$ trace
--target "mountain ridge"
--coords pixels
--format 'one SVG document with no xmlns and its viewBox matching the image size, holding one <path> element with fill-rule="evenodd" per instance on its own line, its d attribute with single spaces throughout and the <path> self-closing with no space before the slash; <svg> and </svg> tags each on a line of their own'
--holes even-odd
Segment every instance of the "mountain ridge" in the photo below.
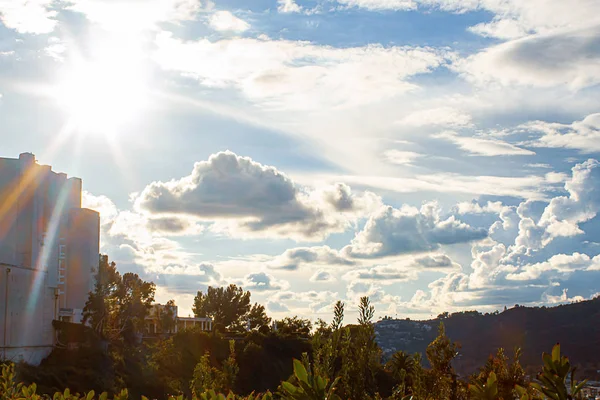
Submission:
<svg viewBox="0 0 600 400">
<path fill-rule="evenodd" d="M 425 352 L 428 344 L 436 338 L 439 324 L 443 322 L 449 338 L 462 346 L 453 365 L 459 374 L 464 375 L 476 372 L 478 366 L 483 365 L 489 356 L 496 353 L 499 348 L 503 348 L 507 356 L 512 358 L 514 347 L 520 347 L 522 351 L 521 363 L 529 371 L 535 371 L 541 364 L 541 352 L 549 352 L 554 344 L 560 343 L 564 354 L 568 355 L 572 362 L 580 367 L 581 373 L 590 378 L 600 379 L 600 296 L 595 299 L 551 307 L 527 307 L 517 305 L 500 313 L 482 314 L 475 311 L 470 311 L 441 315 L 434 319 L 422 321 L 387 319 L 376 322 L 375 329 L 378 342 L 386 358 L 396 351 L 401 350 L 411 353 L 421 353 L 426 361 Z"/>
</svg>

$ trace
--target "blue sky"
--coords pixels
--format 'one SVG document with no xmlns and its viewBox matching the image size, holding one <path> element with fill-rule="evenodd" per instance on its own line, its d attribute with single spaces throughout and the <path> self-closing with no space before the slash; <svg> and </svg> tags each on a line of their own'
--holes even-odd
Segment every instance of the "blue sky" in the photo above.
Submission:
<svg viewBox="0 0 600 400">
<path fill-rule="evenodd" d="M 340 299 L 349 304 L 351 319 L 358 297 L 369 294 L 380 316 L 427 318 L 441 312 L 474 309 L 492 311 L 516 304 L 551 304 L 588 299 L 600 293 L 600 163 L 600 4 L 596 1 L 520 0 L 261 0 L 257 1 L 153 0 L 0 0 L 0 157 L 15 157 L 26 150 L 35 153 L 40 162 L 84 179 L 84 204 L 102 214 L 102 248 L 124 271 L 134 271 L 158 284 L 157 300 L 175 299 L 184 315 L 190 312 L 194 293 L 211 285 L 240 284 L 275 317 L 292 314 L 329 319 L 333 302 Z"/>
</svg>

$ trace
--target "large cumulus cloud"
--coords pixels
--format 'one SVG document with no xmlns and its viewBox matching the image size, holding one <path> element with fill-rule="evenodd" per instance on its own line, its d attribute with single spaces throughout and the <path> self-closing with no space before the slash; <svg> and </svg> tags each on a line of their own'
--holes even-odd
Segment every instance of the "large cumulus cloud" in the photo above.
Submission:
<svg viewBox="0 0 600 400">
<path fill-rule="evenodd" d="M 600 163 L 596 160 L 590 159 L 582 163 L 575 165 L 572 170 L 572 178 L 564 184 L 568 195 L 553 197 L 537 221 L 534 215 L 529 215 L 529 210 L 525 203 L 518 211 L 522 213 L 519 225 L 519 234 L 516 238 L 514 252 L 525 253 L 541 249 L 556 238 L 561 237 L 569 237 L 582 234 L 579 224 L 590 220 L 595 217 L 600 209 Z"/>
<path fill-rule="evenodd" d="M 440 216 L 440 211 L 435 203 L 426 203 L 420 210 L 412 207 L 405 206 L 400 209 L 396 209 L 390 206 L 381 208 L 378 212 L 369 218 L 363 230 L 358 233 L 349 245 L 344 248 L 343 252 L 353 258 L 376 258 L 411 253 L 427 252 L 438 249 L 440 245 L 448 245 L 473 241 L 485 238 L 488 230 L 473 227 L 460 221 L 454 215 L 442 220 Z"/>
<path fill-rule="evenodd" d="M 344 231 L 355 218 L 355 214 L 362 207 L 366 207 L 377 201 L 375 196 L 363 197 L 355 196 L 346 185 L 338 185 L 320 190 L 309 190 L 299 186 L 290 178 L 273 167 L 263 165 L 248 158 L 227 151 L 212 155 L 207 161 L 196 162 L 190 175 L 167 182 L 153 182 L 142 191 L 136 201 L 136 207 L 145 212 L 156 215 L 180 215 L 191 216 L 202 220 L 224 222 L 218 227 L 234 235 L 237 233 L 246 235 L 254 233 L 264 236 L 282 236 L 308 240 L 322 239 L 331 233 Z"/>
</svg>

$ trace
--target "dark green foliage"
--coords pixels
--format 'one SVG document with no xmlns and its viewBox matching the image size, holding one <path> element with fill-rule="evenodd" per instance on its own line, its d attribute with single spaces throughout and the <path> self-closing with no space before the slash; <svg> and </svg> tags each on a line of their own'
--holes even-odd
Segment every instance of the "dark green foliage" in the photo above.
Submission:
<svg viewBox="0 0 600 400">
<path fill-rule="evenodd" d="M 552 400 L 570 400 L 579 398 L 579 394 L 587 381 L 577 382 L 575 378 L 575 372 L 576 368 L 572 368 L 570 363 L 567 357 L 561 356 L 560 345 L 556 344 L 553 348 L 551 354 L 544 353 L 542 358 L 543 362 L 542 372 L 536 378 L 537 382 L 530 384 L 535 391 Z M 567 386 L 567 378 L 570 378 L 570 385 Z"/>
<path fill-rule="evenodd" d="M 209 390 L 214 390 L 218 392 L 226 393 L 230 392 L 234 389 L 234 385 L 239 369 L 235 356 L 235 346 L 234 341 L 230 341 L 230 352 L 229 356 L 222 364 L 221 369 L 211 365 L 210 354 L 208 351 L 202 356 L 194 369 L 192 380 L 190 384 L 190 389 L 193 395 L 196 396 Z"/>
<path fill-rule="evenodd" d="M 114 360 L 107 354 L 99 349 L 87 348 L 76 350 L 56 349 L 44 360 L 40 366 L 35 367 L 24 364 L 18 365 L 18 379 L 29 384 L 37 383 L 38 393 L 49 394 L 69 388 L 75 392 L 82 392 L 92 390 L 99 392 L 107 391 L 112 393 L 116 392 L 115 365 Z"/>
<path fill-rule="evenodd" d="M 477 400 L 498 400 L 498 383 L 496 375 L 492 370 L 484 384 L 478 381 L 471 385 L 469 385 L 469 390 L 472 399 Z"/>
<path fill-rule="evenodd" d="M 485 383 L 491 374 L 494 374 L 496 378 L 496 385 L 499 399 L 511 399 L 516 396 L 515 387 L 518 385 L 524 386 L 526 383 L 525 373 L 520 363 L 521 351 L 520 347 L 515 349 L 513 359 L 511 363 L 504 353 L 504 349 L 500 348 L 495 356 L 491 356 L 483 367 L 478 375 L 472 379 L 472 384 L 478 388 Z"/>
<path fill-rule="evenodd" d="M 402 351 L 397 351 L 387 363 L 385 368 L 391 375 L 395 382 L 397 382 L 394 392 L 403 396 L 408 394 L 410 388 L 412 388 L 415 374 L 415 361 L 413 356 Z"/>
<path fill-rule="evenodd" d="M 343 302 L 338 300 L 335 305 L 334 308 L 334 315 L 333 320 L 331 326 L 332 330 L 339 330 L 342 326 L 343 325 L 344 313 L 345 304 Z"/>
<path fill-rule="evenodd" d="M 176 323 L 176 313 L 175 309 L 176 305 L 174 300 L 169 300 L 165 305 L 164 309 L 159 308 L 159 312 L 160 314 L 158 319 L 159 325 L 159 331 L 165 333 L 170 333 L 174 330 Z"/>
<path fill-rule="evenodd" d="M 131 345 L 136 341 L 135 334 L 143 330 L 146 317 L 154 301 L 155 283 L 143 281 L 137 274 L 127 273 L 121 276 L 117 270 L 114 262 L 109 263 L 107 256 L 101 255 L 98 273 L 94 291 L 90 295 L 84 309 L 84 322 L 89 322 L 94 330 L 102 337 L 112 340 L 123 340 L 126 344 Z"/>
<path fill-rule="evenodd" d="M 255 303 L 248 312 L 246 316 L 247 324 L 247 329 L 252 330 L 264 328 L 268 328 L 271 322 L 271 318 L 267 316 L 264 306 L 257 303 Z"/>
<path fill-rule="evenodd" d="M 206 293 L 199 291 L 194 299 L 193 310 L 196 317 L 208 317 L 212 318 L 215 325 L 220 325 L 227 329 L 232 328 L 238 330 L 244 329 L 244 318 L 251 309 L 250 302 L 251 293 L 233 284 L 225 288 L 221 287 L 215 288 L 209 286 Z"/>
<path fill-rule="evenodd" d="M 206 294 L 199 292 L 194 305 L 195 315 L 212 316 L 219 328 L 210 334 L 192 329 L 141 343 L 136 339 L 154 296 L 154 285 L 133 274 L 120 275 L 106 257 L 102 257 L 98 283 L 86 306 L 85 314 L 98 336 L 85 328 L 72 330 L 59 324 L 61 340 L 80 343 L 79 350 L 56 349 L 39 367 L 20 365 L 18 378 L 27 385 L 15 386 L 12 369 L 0 377 L 0 390 L 11 395 L 0 400 L 20 398 L 38 400 L 40 393 L 61 392 L 55 400 L 92 400 L 94 393 L 109 392 L 99 400 L 133 398 L 147 400 L 142 394 L 151 398 L 176 400 L 193 399 L 270 400 L 274 398 L 293 399 L 382 399 L 420 400 L 515 399 L 518 395 L 523 400 L 576 400 L 584 384 L 575 380 L 574 369 L 557 347 L 543 357 L 543 368 L 534 384 L 529 383 L 521 363 L 521 351 L 517 348 L 511 361 L 501 347 L 468 382 L 454 370 L 465 354 L 458 355 L 459 346 L 447 332 L 446 327 L 468 329 L 481 328 L 481 321 L 490 318 L 523 317 L 530 309 L 518 307 L 499 314 L 482 315 L 476 312 L 439 314 L 444 323 L 384 320 L 381 324 L 403 324 L 431 341 L 424 351 L 429 365 L 422 365 L 422 354 L 396 351 L 384 365 L 373 321 L 375 310 L 368 297 L 361 298 L 358 307 L 358 325 L 343 326 L 345 304 L 337 301 L 332 322 L 318 321 L 313 332 L 311 321 L 297 317 L 288 317 L 276 322 L 279 329 L 272 331 L 269 327 L 270 320 L 263 306 L 250 303 L 250 293 L 234 285 L 225 288 L 209 289 Z M 168 306 L 158 318 L 164 332 L 173 331 L 173 315 Z M 440 327 L 436 338 L 427 336 L 434 323 Z M 508 323 L 498 325 L 497 329 L 505 335 Z M 509 340 L 521 341 L 517 331 Z M 595 320 L 590 320 L 591 331 L 594 332 Z M 483 343 L 478 337 L 474 344 Z"/>
<path fill-rule="evenodd" d="M 358 323 L 361 325 L 366 325 L 371 324 L 374 316 L 375 310 L 374 306 L 372 306 L 368 297 L 361 297 L 359 305 L 359 312 Z"/>
<path fill-rule="evenodd" d="M 442 398 L 454 399 L 458 397 L 458 387 L 456 374 L 452 366 L 452 362 L 457 355 L 459 346 L 450 340 L 446 334 L 444 323 L 440 323 L 437 337 L 434 341 L 430 343 L 426 350 L 427 357 L 431 366 L 429 373 L 429 381 L 428 390 L 439 395 Z"/>
<path fill-rule="evenodd" d="M 244 394 L 254 392 L 263 392 L 276 390 L 282 380 L 287 379 L 292 373 L 292 359 L 301 357 L 303 353 L 311 352 L 311 343 L 298 336 L 279 335 L 272 333 L 264 335 L 254 331 L 238 344 L 238 362 L 240 369 L 236 383 L 236 393 Z"/>
<path fill-rule="evenodd" d="M 297 335 L 305 337 L 309 337 L 312 326 L 312 322 L 308 319 L 303 319 L 296 316 L 292 317 L 287 317 L 281 320 L 276 320 L 277 328 L 278 332 L 285 335 Z"/>
</svg>

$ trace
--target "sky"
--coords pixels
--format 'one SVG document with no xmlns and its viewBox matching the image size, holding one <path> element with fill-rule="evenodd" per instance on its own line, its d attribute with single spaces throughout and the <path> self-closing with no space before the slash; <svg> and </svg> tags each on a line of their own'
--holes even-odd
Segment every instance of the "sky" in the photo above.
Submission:
<svg viewBox="0 0 600 400">
<path fill-rule="evenodd" d="M 157 285 L 156 301 L 175 299 L 181 316 L 190 315 L 194 294 L 211 286 L 240 285 L 275 318 L 295 315 L 330 320 L 335 300 L 347 303 L 347 322 L 353 321 L 359 297 L 369 295 L 379 317 L 426 319 L 445 311 L 476 310 L 490 312 L 517 305 L 539 306 L 579 301 L 600 295 L 600 45 L 600 2 L 593 0 L 271 0 L 0 0 L 0 157 L 14 157 L 32 151 L 40 163 L 84 180 L 83 205 L 101 212 L 101 250 L 124 272 L 134 272 Z"/>
</svg>

